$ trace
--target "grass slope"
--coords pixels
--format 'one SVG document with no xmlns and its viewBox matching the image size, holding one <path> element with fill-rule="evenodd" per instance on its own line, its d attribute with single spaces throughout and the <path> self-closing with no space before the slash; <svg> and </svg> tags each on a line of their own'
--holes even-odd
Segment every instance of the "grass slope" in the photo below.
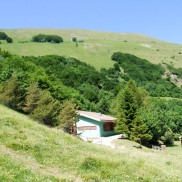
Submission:
<svg viewBox="0 0 182 182">
<path fill-rule="evenodd" d="M 120 51 L 120 52 L 133 54 L 139 57 L 144 58 L 154 63 L 160 63 L 164 62 L 170 64 L 172 64 L 176 67 L 182 67 L 182 45 L 175 44 L 169 43 L 155 39 L 151 37 L 143 35 L 130 33 L 117 33 L 101 32 L 82 30 L 74 30 L 52 29 L 19 29 L 5 30 L 1 29 L 0 31 L 6 32 L 9 36 L 13 38 L 14 42 L 13 44 L 7 44 L 5 41 L 0 44 L 0 48 L 4 49 L 16 54 L 21 55 L 32 55 L 37 56 L 41 55 L 54 54 L 78 58 L 80 60 L 90 64 L 94 66 L 99 69 L 103 67 L 108 68 L 112 66 L 114 62 L 111 59 L 111 55 L 115 52 Z M 33 35 L 40 34 L 38 33 L 47 34 L 54 34 L 62 36 L 64 40 L 63 44 L 37 43 L 30 42 Z M 78 47 L 76 47 L 74 43 L 70 41 L 74 35 L 85 42 L 78 42 Z"/>
<path fill-rule="evenodd" d="M 179 151 L 173 149 L 165 153 L 156 152 L 146 148 L 140 149 L 132 147 L 132 144 L 122 140 L 123 143 L 119 143 L 117 149 L 112 149 L 84 142 L 66 134 L 59 130 L 43 126 L 31 120 L 25 116 L 0 105 L 0 181 L 16 181 L 20 182 L 29 181 L 105 181 L 156 181 L 180 181 L 182 177 L 180 168 L 182 156 L 180 154 L 181 151 L 178 146 Z"/>
</svg>

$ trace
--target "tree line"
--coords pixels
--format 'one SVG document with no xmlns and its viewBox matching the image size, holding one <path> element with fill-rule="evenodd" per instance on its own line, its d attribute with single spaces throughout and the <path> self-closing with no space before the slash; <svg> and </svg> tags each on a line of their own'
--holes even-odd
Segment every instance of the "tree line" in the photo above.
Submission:
<svg viewBox="0 0 182 182">
<path fill-rule="evenodd" d="M 113 68 L 108 69 L 102 69 L 98 71 L 93 67 L 74 58 L 67 58 L 55 55 L 34 57 L 35 56 L 22 57 L 13 55 L 8 52 L 0 50 L 0 102 L 13 109 L 28 115 L 42 123 L 50 126 L 63 128 L 67 132 L 72 133 L 75 122 L 78 117 L 76 113 L 77 109 L 100 112 L 107 114 L 111 114 L 117 117 L 116 126 L 116 132 L 121 133 L 125 133 L 129 138 L 142 144 L 149 145 L 153 143 L 159 143 L 172 144 L 175 138 L 182 133 L 182 101 L 178 99 L 164 99 L 151 97 L 150 90 L 146 91 L 144 86 L 136 81 L 132 81 L 130 74 L 127 74 L 128 79 L 121 79 L 121 76 L 127 73 L 122 73 L 120 62 L 115 63 Z M 157 78 L 160 79 L 159 72 L 162 73 L 162 68 L 158 68 Z M 173 93 L 173 91 L 167 93 Z"/>
<path fill-rule="evenodd" d="M 179 140 L 179 137 L 182 132 L 182 100 L 175 99 L 171 99 L 167 100 L 162 98 L 155 98 L 149 97 L 148 93 L 142 88 L 136 86 L 135 82 L 130 80 L 125 86 L 118 94 L 116 98 L 114 99 L 112 104 L 113 106 L 111 112 L 117 117 L 115 131 L 119 133 L 123 133 L 127 135 L 128 138 L 137 142 L 141 144 L 147 145 L 156 144 L 161 144 L 172 145 L 174 142 L 174 140 Z"/>
<path fill-rule="evenodd" d="M 111 81 L 102 75 L 94 68 L 73 58 L 67 58 L 59 56 L 26 57 L 20 57 L 16 55 L 13 55 L 8 52 L 0 50 L 0 55 L 1 59 L 0 64 L 0 102 L 17 111 L 24 113 L 44 124 L 57 127 L 62 126 L 66 131 L 71 129 L 65 126 L 67 122 L 62 120 L 65 110 L 71 111 L 72 110 L 76 111 L 78 109 L 96 111 L 100 111 L 104 113 L 109 113 L 109 102 L 114 95 L 114 87 Z M 70 120 L 72 124 L 76 116 L 72 113 L 70 116 Z"/>
<path fill-rule="evenodd" d="M 157 97 L 171 97 L 182 98 L 182 88 L 179 87 L 166 78 L 162 78 L 162 74 L 163 76 L 165 71 L 161 64 L 155 65 L 144 59 L 142 59 L 130 54 L 120 53 L 122 52 L 117 52 L 112 55 L 112 60 L 116 61 L 119 67 L 121 67 L 124 71 L 125 72 L 118 71 L 118 73 L 113 75 L 115 75 L 115 77 L 119 77 L 127 81 L 131 79 L 136 81 L 137 85 L 142 87 L 149 92 L 150 96 Z M 176 74 L 180 76 L 181 74 L 181 69 L 175 69 L 174 67 L 170 66 L 171 71 L 176 73 Z M 116 73 L 115 70 L 114 73 Z"/>
</svg>

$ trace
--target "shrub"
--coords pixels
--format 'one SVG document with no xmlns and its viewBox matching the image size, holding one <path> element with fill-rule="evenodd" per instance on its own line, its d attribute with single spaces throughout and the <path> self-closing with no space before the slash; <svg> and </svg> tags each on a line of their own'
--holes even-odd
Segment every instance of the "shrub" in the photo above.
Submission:
<svg viewBox="0 0 182 182">
<path fill-rule="evenodd" d="M 77 38 L 76 37 L 72 37 L 72 42 L 77 42 Z"/>
<path fill-rule="evenodd" d="M 6 40 L 6 38 L 9 37 L 5 34 L 7 33 L 1 32 L 0 32 L 0 40 Z"/>
<path fill-rule="evenodd" d="M 13 39 L 11 37 L 7 37 L 6 39 L 7 43 L 13 43 Z"/>
<path fill-rule="evenodd" d="M 173 145 L 174 143 L 174 135 L 171 129 L 168 129 L 165 133 L 163 137 L 162 138 L 163 143 L 167 145 Z"/>
<path fill-rule="evenodd" d="M 36 35 L 32 37 L 32 41 L 35 42 L 48 42 L 55 43 L 59 43 L 63 42 L 63 38 L 59 36 L 55 35 L 50 35 L 38 34 L 40 35 Z"/>
<path fill-rule="evenodd" d="M 174 134 L 174 141 L 179 141 L 180 134 Z"/>
<path fill-rule="evenodd" d="M 8 44 L 9 43 L 12 43 L 13 41 L 14 40 L 10 37 L 8 37 L 6 33 L 2 32 L 0 32 L 0 40 L 6 40 Z"/>
</svg>

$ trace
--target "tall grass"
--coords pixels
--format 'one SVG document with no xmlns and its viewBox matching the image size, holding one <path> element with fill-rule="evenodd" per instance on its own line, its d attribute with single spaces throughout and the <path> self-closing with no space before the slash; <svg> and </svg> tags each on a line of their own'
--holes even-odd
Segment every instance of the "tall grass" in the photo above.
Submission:
<svg viewBox="0 0 182 182">
<path fill-rule="evenodd" d="M 98 146 L 90 143 L 86 143 L 72 136 L 66 134 L 59 130 L 41 125 L 23 115 L 13 111 L 3 106 L 0 106 L 0 151 L 1 155 L 0 160 L 0 181 L 80 181 L 112 181 L 116 182 L 123 181 L 178 181 L 182 176 L 180 173 L 180 168 L 178 161 L 180 159 L 167 153 L 158 153 L 145 148 L 141 150 L 130 146 L 123 148 L 118 146 L 116 149 L 112 149 L 102 146 Z"/>
</svg>

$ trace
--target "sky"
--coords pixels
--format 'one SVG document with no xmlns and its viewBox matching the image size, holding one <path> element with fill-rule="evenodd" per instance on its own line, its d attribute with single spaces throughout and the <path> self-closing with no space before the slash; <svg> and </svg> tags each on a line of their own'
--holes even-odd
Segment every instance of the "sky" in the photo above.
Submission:
<svg viewBox="0 0 182 182">
<path fill-rule="evenodd" d="M 0 28 L 3 29 L 28 28 L 49 28 L 72 29 L 80 29 L 101 31 L 108 32 L 115 32 L 124 33 L 126 32 L 144 34 L 162 40 L 174 43 L 182 44 L 182 0 L 2 0 L 0 4 L 1 8 L 0 23 Z"/>
</svg>

